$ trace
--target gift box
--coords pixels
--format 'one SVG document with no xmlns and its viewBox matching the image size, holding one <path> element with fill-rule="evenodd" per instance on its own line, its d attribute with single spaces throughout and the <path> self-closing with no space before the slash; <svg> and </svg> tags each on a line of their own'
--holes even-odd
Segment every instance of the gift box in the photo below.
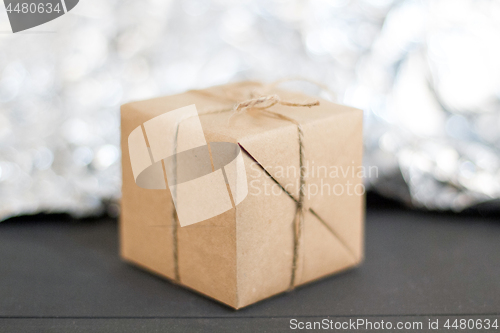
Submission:
<svg viewBox="0 0 500 333">
<path fill-rule="evenodd" d="M 299 93 L 279 89 L 254 82 L 243 82 L 125 104 L 121 109 L 121 135 L 123 183 L 120 224 L 121 256 L 127 261 L 237 309 L 312 281 L 356 266 L 363 260 L 364 198 L 362 155 L 362 111 Z"/>
</svg>

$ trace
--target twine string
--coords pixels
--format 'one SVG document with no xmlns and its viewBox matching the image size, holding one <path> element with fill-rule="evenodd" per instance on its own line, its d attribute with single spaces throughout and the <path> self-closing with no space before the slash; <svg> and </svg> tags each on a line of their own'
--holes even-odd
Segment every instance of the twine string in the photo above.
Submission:
<svg viewBox="0 0 500 333">
<path fill-rule="evenodd" d="M 191 90 L 191 92 L 229 102 L 235 103 L 232 108 L 226 108 L 203 112 L 199 116 L 225 112 L 232 112 L 229 121 L 234 117 L 250 110 L 258 110 L 260 113 L 293 123 L 297 126 L 299 149 L 299 165 L 300 169 L 299 190 L 299 197 L 296 201 L 296 210 L 293 221 L 293 233 L 294 237 L 293 250 L 290 284 L 288 290 L 292 290 L 296 287 L 299 256 L 303 227 L 304 224 L 305 172 L 304 164 L 305 160 L 303 137 L 303 131 L 299 122 L 292 118 L 269 109 L 276 105 L 281 105 L 289 107 L 307 107 L 309 108 L 320 105 L 320 101 L 316 100 L 309 102 L 293 102 L 282 100 L 280 96 L 276 94 L 265 94 L 282 83 L 287 81 L 298 80 L 312 83 L 320 87 L 334 96 L 325 86 L 316 82 L 298 78 L 296 79 L 287 79 L 276 81 L 266 86 L 262 86 L 264 92 L 250 91 L 250 98 L 240 102 L 236 98 L 231 96 L 226 92 L 226 96 L 222 96 L 203 90 Z M 175 281 L 180 282 L 179 266 L 178 261 L 178 238 L 177 217 L 174 212 L 174 226 L 173 230 L 174 244 L 174 259 Z M 178 132 L 179 122 L 174 142 L 177 147 Z"/>
</svg>

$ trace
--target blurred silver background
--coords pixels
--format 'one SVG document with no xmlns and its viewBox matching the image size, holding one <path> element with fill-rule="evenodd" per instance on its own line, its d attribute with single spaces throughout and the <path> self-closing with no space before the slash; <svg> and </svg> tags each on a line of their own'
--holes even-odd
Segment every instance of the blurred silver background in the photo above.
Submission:
<svg viewBox="0 0 500 333">
<path fill-rule="evenodd" d="M 400 1 L 382 0 L 248 1 L 82 0 L 73 11 L 49 23 L 18 34 L 11 34 L 4 6 L 0 10 L 0 219 L 19 214 L 39 212 L 68 212 L 76 216 L 99 214 L 106 210 L 115 215 L 120 192 L 119 105 L 126 102 L 246 79 L 268 82 L 285 77 L 299 76 L 322 82 L 338 94 L 338 102 L 365 109 L 365 164 L 379 166 L 378 176 L 365 180 L 372 189 L 416 207 L 459 211 L 472 205 L 500 198 L 500 2 L 493 0 L 462 1 L 458 0 Z M 310 93 L 319 93 L 308 86 Z"/>
</svg>

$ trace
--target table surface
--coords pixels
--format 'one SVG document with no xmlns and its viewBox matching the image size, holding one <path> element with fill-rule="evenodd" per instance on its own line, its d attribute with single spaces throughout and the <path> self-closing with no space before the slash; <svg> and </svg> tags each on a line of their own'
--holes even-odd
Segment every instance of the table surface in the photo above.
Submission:
<svg viewBox="0 0 500 333">
<path fill-rule="evenodd" d="M 100 331 L 105 332 L 150 331 L 232 331 L 245 332 L 290 330 L 290 319 L 294 318 L 300 321 L 318 321 L 324 318 L 343 320 L 362 318 L 394 321 L 415 319 L 426 322 L 433 318 L 460 318 L 466 316 L 500 318 L 500 225 L 498 216 L 481 217 L 477 214 L 458 215 L 418 212 L 374 203 L 369 206 L 366 219 L 366 257 L 363 265 L 355 269 L 308 285 L 237 311 L 122 262 L 118 255 L 117 224 L 113 219 L 75 220 L 65 216 L 55 215 L 17 218 L 0 223 L 0 332 L 41 331 L 59 332 Z"/>
</svg>

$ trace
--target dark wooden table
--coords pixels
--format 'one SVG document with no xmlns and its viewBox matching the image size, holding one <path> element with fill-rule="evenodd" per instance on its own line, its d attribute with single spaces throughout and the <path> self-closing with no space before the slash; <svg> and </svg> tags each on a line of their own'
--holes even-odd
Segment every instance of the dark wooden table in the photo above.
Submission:
<svg viewBox="0 0 500 333">
<path fill-rule="evenodd" d="M 341 322 L 360 319 L 390 322 L 422 322 L 425 331 L 429 320 L 439 320 L 441 326 L 449 318 L 500 319 L 500 225 L 498 216 L 483 217 L 478 214 L 455 215 L 417 212 L 375 202 L 370 204 L 367 214 L 366 241 L 366 260 L 360 268 L 300 288 L 292 292 L 266 300 L 239 311 L 233 310 L 122 262 L 118 256 L 117 223 L 111 219 L 100 219 L 77 221 L 63 215 L 53 215 L 17 218 L 0 223 L 0 332 L 68 332 L 75 331 L 124 332 L 183 331 L 188 332 L 227 331 L 231 332 L 290 331 L 290 320 L 294 318 L 303 322 L 327 319 Z"/>
</svg>

